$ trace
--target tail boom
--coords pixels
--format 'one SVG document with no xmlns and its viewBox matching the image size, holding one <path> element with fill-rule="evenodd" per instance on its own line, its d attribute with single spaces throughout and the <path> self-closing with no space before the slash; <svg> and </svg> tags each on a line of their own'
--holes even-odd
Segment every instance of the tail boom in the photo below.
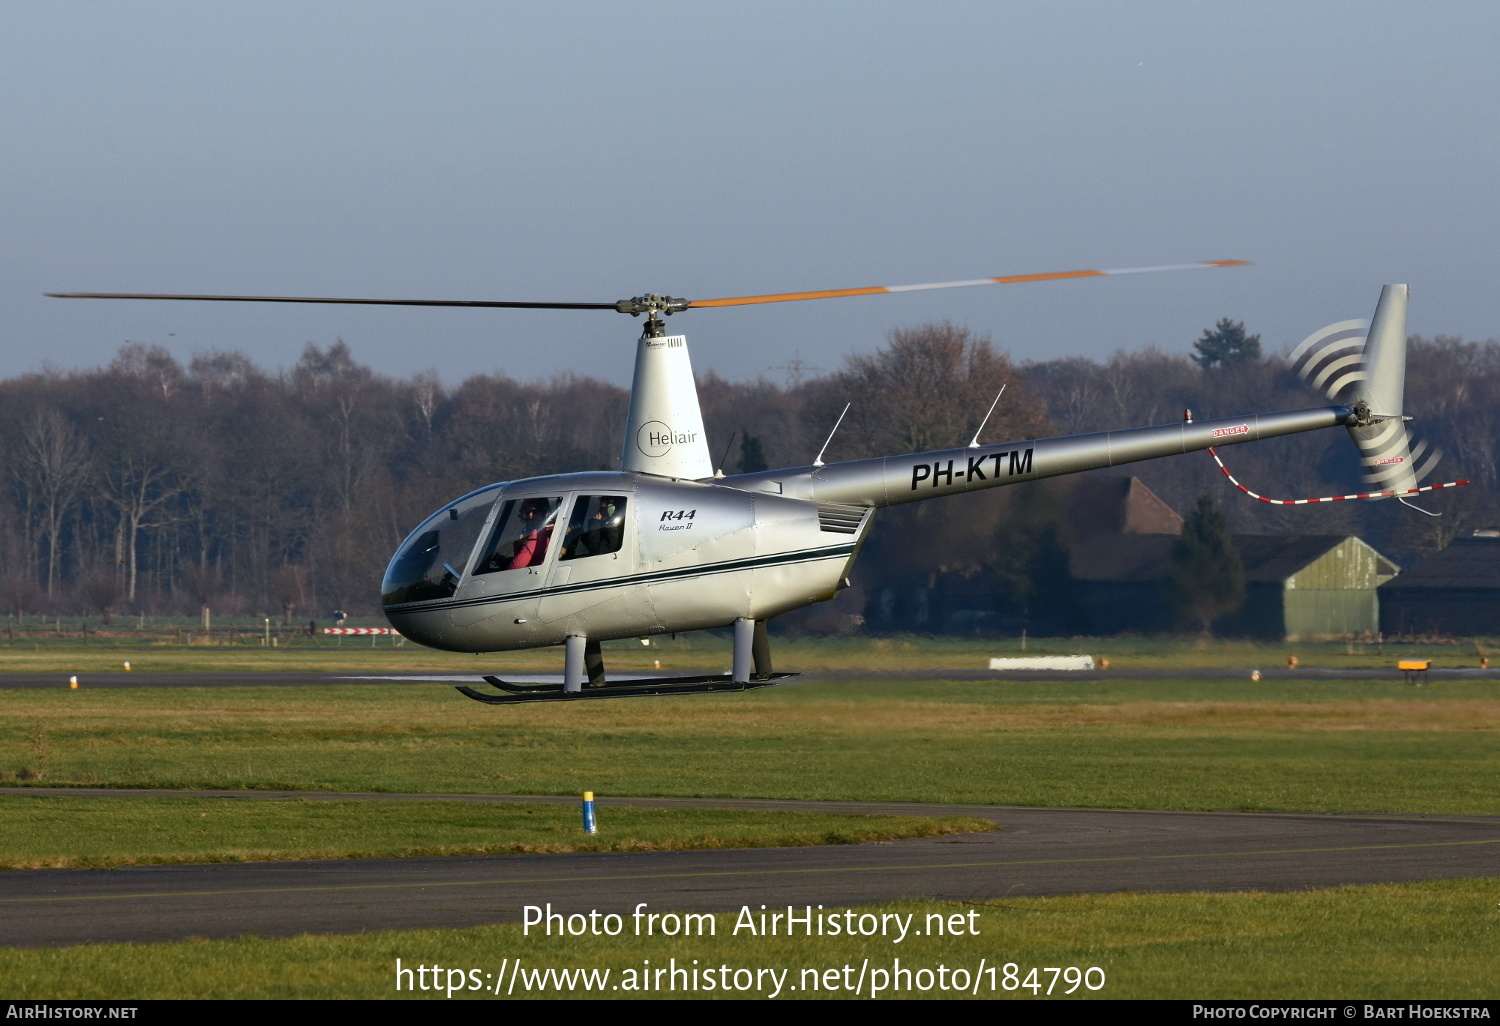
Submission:
<svg viewBox="0 0 1500 1026">
<path fill-rule="evenodd" d="M 1080 472 L 1346 424 L 1353 413 L 1346 405 L 1310 409 L 990 445 L 959 448 L 731 476 L 718 483 L 750 491 L 765 491 L 821 502 L 880 507 Z"/>
</svg>

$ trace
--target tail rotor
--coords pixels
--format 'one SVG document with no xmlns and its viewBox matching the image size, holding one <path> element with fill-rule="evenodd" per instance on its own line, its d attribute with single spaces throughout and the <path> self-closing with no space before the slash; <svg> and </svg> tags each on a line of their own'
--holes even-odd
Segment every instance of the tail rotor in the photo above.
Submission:
<svg viewBox="0 0 1500 1026">
<path fill-rule="evenodd" d="M 1326 394 L 1330 400 L 1352 411 L 1345 424 L 1362 457 L 1368 490 L 1360 493 L 1300 499 L 1273 499 L 1252 491 L 1236 479 L 1213 448 L 1207 449 L 1219 468 L 1236 488 L 1253 498 L 1275 505 L 1300 505 L 1351 500 L 1396 498 L 1400 503 L 1429 516 L 1439 516 L 1410 503 L 1406 496 L 1468 484 L 1462 480 L 1422 486 L 1420 482 L 1432 473 L 1441 458 L 1441 451 L 1412 436 L 1403 412 L 1405 370 L 1407 285 L 1386 285 L 1372 321 L 1347 320 L 1319 329 L 1300 343 L 1288 357 L 1288 364 L 1306 384 Z"/>
<path fill-rule="evenodd" d="M 1441 450 L 1411 435 L 1403 414 L 1408 286 L 1404 285 L 1385 285 L 1372 322 L 1345 320 L 1316 331 L 1294 349 L 1287 362 L 1304 381 L 1338 403 L 1352 406 L 1356 414 L 1347 427 L 1365 466 L 1365 482 L 1376 499 L 1414 490 L 1433 472 L 1442 456 Z"/>
</svg>

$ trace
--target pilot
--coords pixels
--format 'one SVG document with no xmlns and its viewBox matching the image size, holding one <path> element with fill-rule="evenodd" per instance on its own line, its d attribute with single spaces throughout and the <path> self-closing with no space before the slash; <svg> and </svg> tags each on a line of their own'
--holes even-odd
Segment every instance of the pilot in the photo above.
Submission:
<svg viewBox="0 0 1500 1026">
<path fill-rule="evenodd" d="M 550 504 L 547 499 L 534 498 L 523 501 L 519 513 L 522 531 L 516 543 L 516 551 L 505 569 L 515 569 L 539 566 L 545 559 L 553 528 L 553 524 L 548 519 Z"/>
</svg>

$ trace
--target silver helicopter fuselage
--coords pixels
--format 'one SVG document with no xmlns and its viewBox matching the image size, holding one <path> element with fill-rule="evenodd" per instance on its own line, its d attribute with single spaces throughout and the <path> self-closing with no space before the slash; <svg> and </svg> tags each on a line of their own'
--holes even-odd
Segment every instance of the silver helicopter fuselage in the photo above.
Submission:
<svg viewBox="0 0 1500 1026">
<path fill-rule="evenodd" d="M 578 634 L 597 641 L 723 627 L 743 618 L 759 621 L 830 598 L 848 583 L 852 564 L 877 508 L 1345 424 L 1355 415 L 1350 407 L 1330 406 L 1297 411 L 909 454 L 696 481 L 627 472 L 592 472 L 541 477 L 492 485 L 450 504 L 414 532 L 394 558 L 386 582 L 386 616 L 403 635 L 431 647 L 466 652 L 499 651 L 556 645 Z M 498 529 L 528 500 L 544 500 L 557 512 L 546 557 L 534 566 L 483 572 Z M 571 512 L 601 495 L 624 501 L 619 548 L 606 554 L 575 556 L 564 545 Z M 417 569 L 430 590 L 412 601 L 402 588 Z"/>
<path fill-rule="evenodd" d="M 391 564 L 398 569 L 406 552 L 422 548 L 413 569 L 427 562 L 426 550 L 444 551 L 443 528 L 452 530 L 459 548 L 473 546 L 454 562 L 427 573 L 435 592 L 416 601 L 386 603 L 390 624 L 408 638 L 433 647 L 466 652 L 499 651 L 561 644 L 570 635 L 597 641 L 726 626 L 743 617 L 762 621 L 792 609 L 832 597 L 839 588 L 870 519 L 866 510 L 822 512 L 817 503 L 717 484 L 657 478 L 640 473 L 594 472 L 541 477 L 492 486 L 455 503 L 457 520 L 444 511 L 418 529 Z M 549 531 L 548 553 L 538 565 L 489 570 L 498 535 L 526 502 L 541 500 L 560 513 Z M 572 509 L 604 496 L 622 509 L 616 551 L 575 556 L 566 533 Z M 404 597 L 398 588 L 412 574 L 388 571 L 386 597 Z M 479 532 L 464 528 L 465 520 L 484 516 Z"/>
</svg>

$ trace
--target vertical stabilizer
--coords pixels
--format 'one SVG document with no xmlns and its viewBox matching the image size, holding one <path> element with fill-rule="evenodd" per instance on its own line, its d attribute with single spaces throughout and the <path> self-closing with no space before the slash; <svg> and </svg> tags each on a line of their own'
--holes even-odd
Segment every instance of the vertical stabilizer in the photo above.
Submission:
<svg viewBox="0 0 1500 1026">
<path fill-rule="evenodd" d="M 1365 463 L 1367 485 L 1379 491 L 1404 491 L 1415 489 L 1435 466 L 1442 453 L 1413 438 L 1403 419 L 1408 286 L 1394 283 L 1383 288 L 1363 351 L 1363 378 L 1353 392 L 1357 400 L 1368 404 L 1364 424 L 1349 424 L 1349 431 Z"/>
<path fill-rule="evenodd" d="M 1371 413 L 1379 417 L 1399 417 L 1403 414 L 1408 286 L 1403 284 L 1384 285 L 1369 332 L 1364 351 L 1364 380 L 1358 394 L 1369 403 Z"/>
<path fill-rule="evenodd" d="M 694 377 L 684 336 L 647 336 L 639 340 L 625 441 L 621 464 L 623 470 L 677 478 L 696 479 L 712 477 L 713 469 L 705 435 Z"/>
</svg>

